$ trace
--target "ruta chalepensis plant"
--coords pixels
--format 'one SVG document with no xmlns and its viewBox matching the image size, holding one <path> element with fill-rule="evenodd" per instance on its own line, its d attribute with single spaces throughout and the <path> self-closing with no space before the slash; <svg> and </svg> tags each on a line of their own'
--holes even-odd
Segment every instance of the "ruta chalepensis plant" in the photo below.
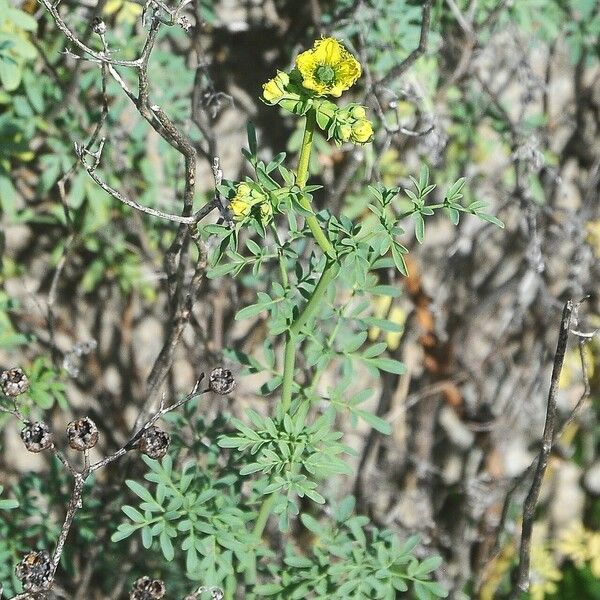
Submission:
<svg viewBox="0 0 600 600">
<path fill-rule="evenodd" d="M 264 374 L 265 380 L 259 393 L 276 401 L 272 411 L 246 410 L 247 422 L 235 418 L 213 425 L 212 436 L 218 436 L 218 447 L 203 448 L 204 460 L 187 463 L 182 472 L 174 470 L 172 456 L 159 463 L 148 460 L 148 480 L 156 485 L 154 495 L 138 484 L 132 489 L 140 498 L 139 509 L 126 507 L 128 519 L 112 538 L 118 540 L 139 530 L 146 548 L 167 532 L 169 542 L 160 544 L 166 559 L 174 558 L 172 538 L 186 557 L 187 575 L 224 588 L 225 598 L 323 599 L 370 598 L 391 599 L 406 591 L 421 599 L 447 596 L 445 589 L 430 577 L 442 560 L 436 556 L 420 559 L 426 552 L 416 536 L 403 541 L 369 523 L 369 518 L 353 515 L 354 498 L 326 502 L 334 490 L 323 482 L 353 472 L 342 456 L 353 454 L 336 429 L 336 415 L 349 414 L 354 424 L 359 418 L 384 435 L 390 433 L 390 423 L 360 406 L 373 395 L 373 390 L 360 386 L 355 375 L 362 370 L 375 378 L 380 371 L 401 375 L 405 366 L 386 354 L 386 342 L 368 343 L 374 328 L 398 334 L 402 325 L 373 315 L 373 297 L 398 295 L 396 288 L 385 284 L 385 272 L 394 269 L 407 275 L 401 223 L 412 217 L 419 243 L 424 239 L 425 218 L 443 209 L 455 225 L 465 212 L 502 225 L 483 211 L 483 202 L 461 205 L 464 177 L 449 186 L 441 203 L 427 203 L 436 186 L 429 181 L 429 170 L 424 166 L 412 190 L 371 186 L 370 216 L 356 221 L 315 207 L 315 193 L 323 193 L 322 186 L 309 183 L 313 140 L 317 132 L 338 144 L 368 145 L 376 134 L 365 105 L 334 103 L 360 78 L 361 65 L 338 39 L 323 38 L 298 56 L 291 72 L 279 72 L 263 85 L 263 102 L 304 119 L 304 131 L 295 170 L 286 166 L 286 154 L 282 152 L 266 163 L 260 157 L 254 127 L 248 126 L 248 148 L 242 151 L 254 174 L 241 182 L 225 181 L 219 189 L 227 199 L 232 222 L 206 226 L 204 231 L 219 240 L 209 262 L 209 277 L 247 274 L 257 293 L 257 301 L 236 313 L 237 321 L 264 314 L 269 334 L 258 356 L 228 349 L 226 357 L 242 365 L 243 373 Z M 179 430 L 206 431 L 207 424 L 190 413 L 179 421 Z M 324 375 L 332 370 L 337 374 L 333 384 L 325 384 Z M 302 543 L 297 534 L 302 530 L 308 534 Z"/>
</svg>

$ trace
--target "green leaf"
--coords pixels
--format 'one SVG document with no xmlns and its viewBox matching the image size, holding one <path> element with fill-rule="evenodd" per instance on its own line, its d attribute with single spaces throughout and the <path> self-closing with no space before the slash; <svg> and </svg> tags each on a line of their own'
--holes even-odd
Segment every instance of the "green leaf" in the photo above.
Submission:
<svg viewBox="0 0 600 600">
<path fill-rule="evenodd" d="M 422 243 L 424 239 L 425 227 L 424 219 L 420 213 L 415 213 L 414 217 L 415 221 L 415 236 L 418 242 Z"/>
<path fill-rule="evenodd" d="M 174 548 L 171 540 L 166 531 L 167 530 L 163 530 L 160 535 L 159 540 L 160 547 L 164 557 L 169 562 L 173 560 L 174 556 Z"/>
<path fill-rule="evenodd" d="M 137 482 L 133 480 L 126 480 L 126 484 L 132 492 L 144 500 L 155 505 L 156 503 L 150 492 L 147 489 Z"/>
<path fill-rule="evenodd" d="M 247 134 L 250 154 L 255 158 L 257 154 L 257 143 L 256 130 L 254 125 L 250 120 L 247 124 Z"/>
<path fill-rule="evenodd" d="M 369 362 L 373 365 L 380 370 L 394 374 L 401 375 L 405 373 L 406 369 L 405 365 L 401 362 L 391 358 L 379 357 L 381 358 L 371 359 Z"/>
<path fill-rule="evenodd" d="M 355 413 L 363 420 L 370 425 L 375 429 L 381 433 L 385 435 L 390 435 L 392 431 L 391 425 L 386 421 L 382 419 L 376 415 L 368 411 L 360 409 L 355 409 Z"/>
</svg>

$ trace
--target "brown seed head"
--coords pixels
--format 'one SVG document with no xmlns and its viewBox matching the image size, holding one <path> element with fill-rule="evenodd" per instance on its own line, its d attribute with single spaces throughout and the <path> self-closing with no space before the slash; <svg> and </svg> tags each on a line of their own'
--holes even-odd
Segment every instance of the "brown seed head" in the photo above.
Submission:
<svg viewBox="0 0 600 600">
<path fill-rule="evenodd" d="M 235 387 L 236 383 L 230 370 L 220 367 L 213 369 L 209 376 L 209 389 L 217 394 L 226 395 L 232 392 Z"/>
<path fill-rule="evenodd" d="M 69 423 L 66 430 L 69 444 L 70 447 L 76 450 L 81 451 L 87 450 L 93 448 L 96 444 L 98 440 L 98 429 L 94 422 L 88 417 L 84 417 Z"/>
<path fill-rule="evenodd" d="M 160 600 L 165 596 L 166 590 L 164 582 L 160 580 L 153 580 L 147 576 L 143 576 L 136 581 L 130 594 L 130 600 Z"/>
<path fill-rule="evenodd" d="M 143 433 L 137 445 L 138 450 L 152 459 L 162 459 L 166 454 L 170 444 L 170 435 L 156 426 L 151 426 Z"/>
<path fill-rule="evenodd" d="M 48 425 L 43 422 L 27 422 L 21 432 L 21 437 L 28 451 L 35 453 L 38 453 L 51 447 L 53 442 L 52 434 Z"/>
<path fill-rule="evenodd" d="M 20 563 L 18 563 L 15 569 L 16 576 L 21 582 L 25 590 L 35 592 L 49 589 L 52 582 L 52 564 L 50 556 L 47 551 L 31 551 L 23 557 Z"/>
<path fill-rule="evenodd" d="M 29 382 L 27 377 L 20 368 L 7 369 L 0 374 L 0 388 L 5 396 L 11 397 L 15 397 L 26 392 L 29 388 Z"/>
</svg>

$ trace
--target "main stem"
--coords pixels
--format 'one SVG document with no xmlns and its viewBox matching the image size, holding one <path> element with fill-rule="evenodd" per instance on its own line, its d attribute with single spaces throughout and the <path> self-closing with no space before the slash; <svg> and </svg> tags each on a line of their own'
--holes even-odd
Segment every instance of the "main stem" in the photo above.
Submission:
<svg viewBox="0 0 600 600">
<path fill-rule="evenodd" d="M 305 196 L 300 203 L 303 208 L 312 213 L 306 217 L 306 222 L 317 243 L 327 257 L 327 261 L 311 297 L 300 314 L 292 324 L 287 332 L 284 359 L 282 388 L 280 404 L 283 414 L 290 409 L 294 379 L 295 362 L 298 338 L 303 327 L 317 312 L 330 283 L 334 280 L 338 270 L 333 246 L 321 228 L 318 220 L 313 212 L 309 198 Z M 303 189 L 308 181 L 310 158 L 316 121 L 316 114 L 314 110 L 310 110 L 306 116 L 305 128 L 298 163 L 296 175 L 296 184 Z M 256 537 L 260 539 L 263 533 L 276 498 L 275 494 L 270 494 L 263 502 L 253 532 Z"/>
<path fill-rule="evenodd" d="M 301 188 L 305 187 L 308 179 L 310 158 L 315 127 L 316 125 L 316 114 L 313 108 L 306 114 L 305 128 L 300 153 L 296 177 L 296 183 Z M 322 229 L 315 215 L 312 214 L 306 217 L 306 222 L 315 240 L 325 254 L 332 258 L 335 256 L 334 248 Z M 300 203 L 303 208 L 312 212 L 312 208 L 310 201 L 307 197 L 303 197 Z"/>
</svg>

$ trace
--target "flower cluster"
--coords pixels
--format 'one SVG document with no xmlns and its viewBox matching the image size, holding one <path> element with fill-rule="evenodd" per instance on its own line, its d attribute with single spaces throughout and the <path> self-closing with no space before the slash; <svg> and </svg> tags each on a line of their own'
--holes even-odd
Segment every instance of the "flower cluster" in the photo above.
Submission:
<svg viewBox="0 0 600 600">
<path fill-rule="evenodd" d="M 365 108 L 356 104 L 340 108 L 326 99 L 327 96 L 338 97 L 355 84 L 361 73 L 361 68 L 358 62 L 339 41 L 333 38 L 323 38 L 316 41 L 313 48 L 298 55 L 294 69 L 289 74 L 278 70 L 277 75 L 263 85 L 263 98 L 266 103 L 272 105 L 278 104 L 284 109 L 296 114 L 304 114 L 313 109 L 322 118 L 318 120 L 319 127 L 328 133 L 328 139 L 334 138 L 337 143 L 350 142 L 354 144 L 366 144 L 373 140 L 373 127 L 367 117 Z"/>
<path fill-rule="evenodd" d="M 237 185 L 235 195 L 231 201 L 229 207 L 234 220 L 241 223 L 245 222 L 253 217 L 259 221 L 264 226 L 268 224 L 272 217 L 273 213 L 273 208 L 268 195 L 258 184 L 242 182 Z"/>
<path fill-rule="evenodd" d="M 365 107 L 356 104 L 352 104 L 339 108 L 331 102 L 326 100 L 322 100 L 315 104 L 316 121 L 319 127 L 325 131 L 328 139 L 334 139 L 338 145 L 345 142 L 350 142 L 357 145 L 363 145 L 371 142 L 373 138 L 374 133 L 372 125 L 370 121 L 366 116 L 366 111 Z"/>
</svg>

